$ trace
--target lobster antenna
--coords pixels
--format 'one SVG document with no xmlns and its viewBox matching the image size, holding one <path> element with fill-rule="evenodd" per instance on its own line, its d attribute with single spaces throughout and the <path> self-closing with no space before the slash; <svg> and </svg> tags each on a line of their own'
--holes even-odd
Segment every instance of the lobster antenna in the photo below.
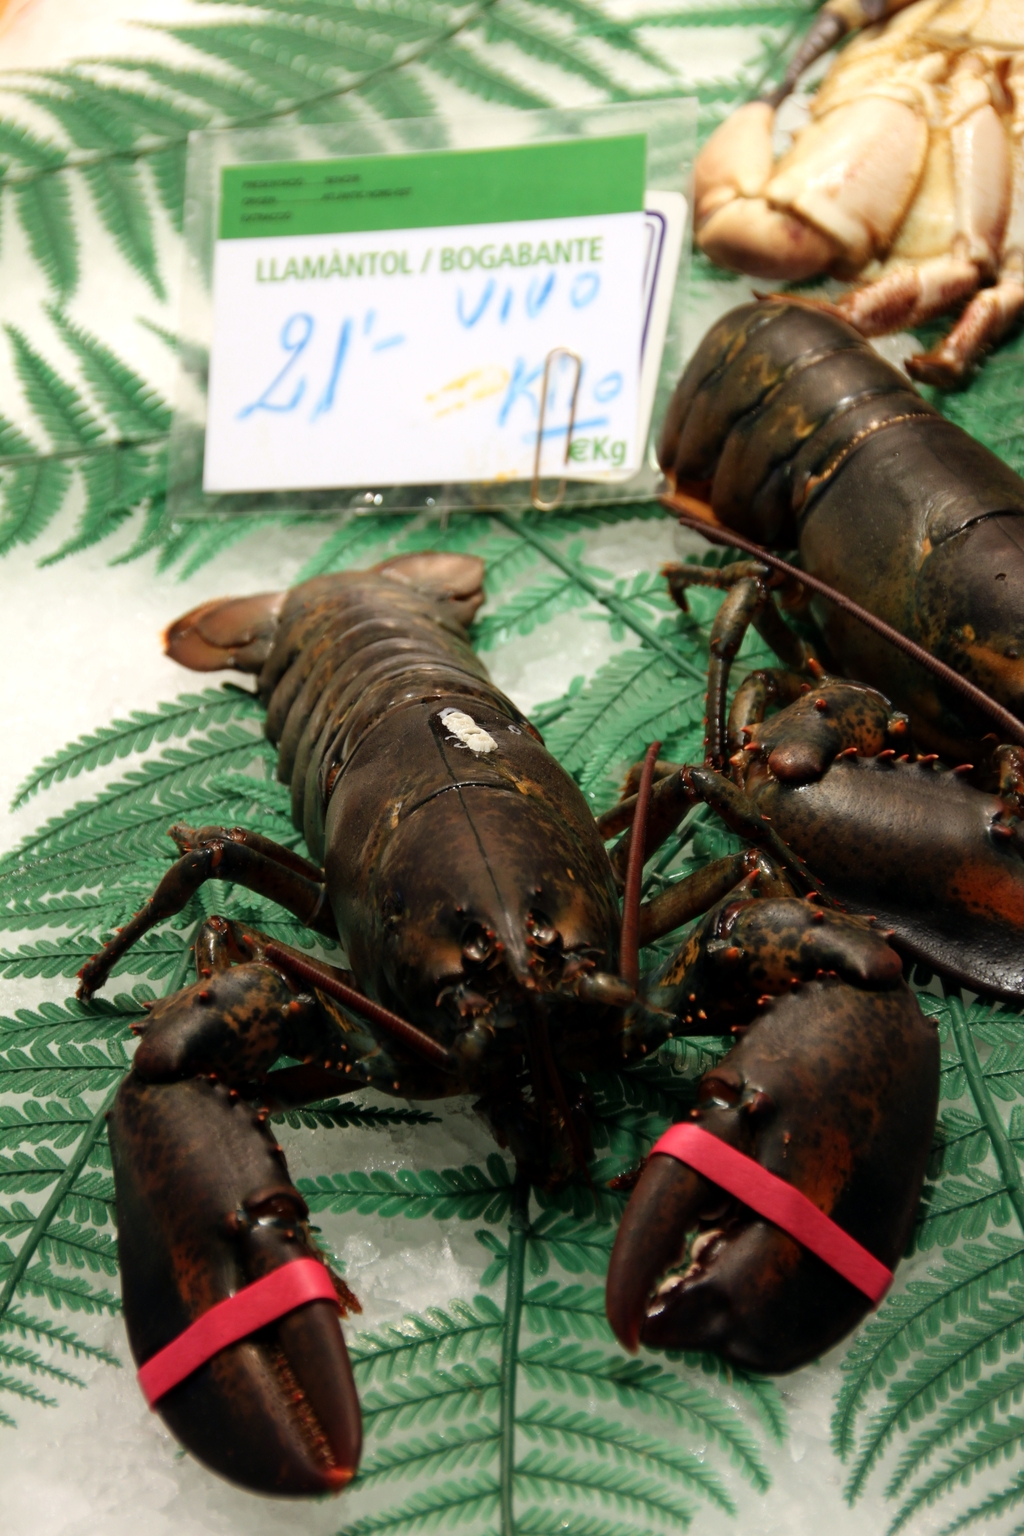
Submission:
<svg viewBox="0 0 1024 1536">
<path fill-rule="evenodd" d="M 542 1059 L 554 1096 L 556 1106 L 562 1118 L 577 1168 L 582 1174 L 592 1193 L 597 1194 L 587 1163 L 587 1155 L 572 1117 L 572 1113 L 566 1096 L 564 1084 L 552 1051 L 546 1017 L 535 1003 L 532 1014 Z"/>
<path fill-rule="evenodd" d="M 391 1034 L 412 1052 L 447 1070 L 454 1069 L 454 1060 L 450 1051 L 426 1033 L 339 980 L 327 966 L 294 954 L 272 940 L 264 946 L 264 957 L 282 969 L 306 981 L 336 999 L 353 1012 L 376 1024 Z"/>
<path fill-rule="evenodd" d="M 625 881 L 620 948 L 620 974 L 636 991 L 639 986 L 639 915 L 642 871 L 645 859 L 646 834 L 651 793 L 657 759 L 661 746 L 661 742 L 653 742 L 647 748 L 640 779 L 632 828 Z"/>
<path fill-rule="evenodd" d="M 712 543 L 739 549 L 767 565 L 788 575 L 850 614 L 948 685 L 966 701 L 973 705 L 998 725 L 1005 738 L 1024 746 L 1024 723 L 985 692 L 962 675 L 869 611 L 828 584 L 793 565 L 733 531 L 679 511 L 672 495 L 660 498 L 675 514 L 680 524 L 701 534 Z"/>
</svg>

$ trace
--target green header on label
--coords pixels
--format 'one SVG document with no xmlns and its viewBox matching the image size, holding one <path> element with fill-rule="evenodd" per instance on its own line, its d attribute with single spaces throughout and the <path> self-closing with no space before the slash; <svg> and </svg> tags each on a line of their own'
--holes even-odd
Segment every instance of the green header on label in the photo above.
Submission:
<svg viewBox="0 0 1024 1536">
<path fill-rule="evenodd" d="M 641 211 L 645 187 L 646 136 L 632 135 L 473 151 L 452 151 L 226 167 L 223 171 L 219 237 L 235 239 L 275 235 L 310 235 L 481 224 Z"/>
</svg>

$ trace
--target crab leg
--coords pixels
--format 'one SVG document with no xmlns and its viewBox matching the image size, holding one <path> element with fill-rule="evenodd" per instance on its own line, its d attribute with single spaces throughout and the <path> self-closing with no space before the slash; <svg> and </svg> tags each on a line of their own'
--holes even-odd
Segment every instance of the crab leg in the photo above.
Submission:
<svg viewBox="0 0 1024 1536">
<path fill-rule="evenodd" d="M 877 23 L 906 6 L 912 0 L 828 0 L 821 10 L 788 67 L 778 89 L 768 98 L 772 107 L 777 107 L 792 92 L 806 69 L 851 31 Z"/>
<path fill-rule="evenodd" d="M 908 359 L 907 369 L 916 380 L 948 388 L 965 380 L 977 359 L 1010 332 L 1024 313 L 1024 58 L 1017 57 L 1012 64 L 1007 83 L 1014 104 L 1009 133 L 1011 145 L 1010 208 L 1003 239 L 1001 263 L 997 283 L 977 293 L 947 336 L 931 351 Z"/>
<path fill-rule="evenodd" d="M 949 253 L 916 263 L 903 263 L 895 252 L 893 270 L 843 296 L 835 304 L 836 310 L 865 336 L 874 336 L 917 325 L 945 313 L 976 293 L 980 282 L 995 272 L 1007 218 L 1010 171 L 1007 137 L 1002 121 L 992 104 L 987 76 L 991 67 L 983 57 L 971 53 L 961 60 L 949 83 L 950 148 L 952 153 L 955 231 Z M 945 153 L 940 138 L 931 152 Z"/>
</svg>

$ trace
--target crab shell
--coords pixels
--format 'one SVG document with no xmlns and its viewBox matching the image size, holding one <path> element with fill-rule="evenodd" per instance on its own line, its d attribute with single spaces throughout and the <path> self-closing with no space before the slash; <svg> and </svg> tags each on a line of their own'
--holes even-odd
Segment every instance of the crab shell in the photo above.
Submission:
<svg viewBox="0 0 1024 1536">
<path fill-rule="evenodd" d="M 984 319 L 982 345 L 994 341 L 1024 304 L 1024 10 L 1011 0 L 919 0 L 854 40 L 837 59 L 810 105 L 810 119 L 777 164 L 773 152 L 774 107 L 764 100 L 740 108 L 712 135 L 695 164 L 697 245 L 719 265 L 761 278 L 800 281 L 824 274 L 869 279 L 869 285 L 839 302 L 844 315 L 868 335 L 881 334 L 941 314 L 995 280 L 996 286 L 976 299 L 976 328 Z M 887 11 L 896 11 L 901 0 L 888 0 Z"/>
</svg>

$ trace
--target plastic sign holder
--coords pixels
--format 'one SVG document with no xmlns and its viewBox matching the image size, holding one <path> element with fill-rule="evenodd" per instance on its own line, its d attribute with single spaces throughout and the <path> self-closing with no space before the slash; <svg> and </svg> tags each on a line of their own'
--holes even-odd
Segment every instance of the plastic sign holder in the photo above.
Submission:
<svg viewBox="0 0 1024 1536">
<path fill-rule="evenodd" d="M 448 117 L 316 128 L 275 125 L 254 130 L 206 131 L 190 136 L 185 199 L 186 260 L 178 385 L 170 447 L 169 512 L 179 518 L 295 512 L 333 517 L 364 511 L 538 510 L 648 500 L 661 488 L 654 437 L 683 362 L 683 313 L 689 266 L 689 200 L 696 103 L 682 98 L 486 118 Z"/>
</svg>

